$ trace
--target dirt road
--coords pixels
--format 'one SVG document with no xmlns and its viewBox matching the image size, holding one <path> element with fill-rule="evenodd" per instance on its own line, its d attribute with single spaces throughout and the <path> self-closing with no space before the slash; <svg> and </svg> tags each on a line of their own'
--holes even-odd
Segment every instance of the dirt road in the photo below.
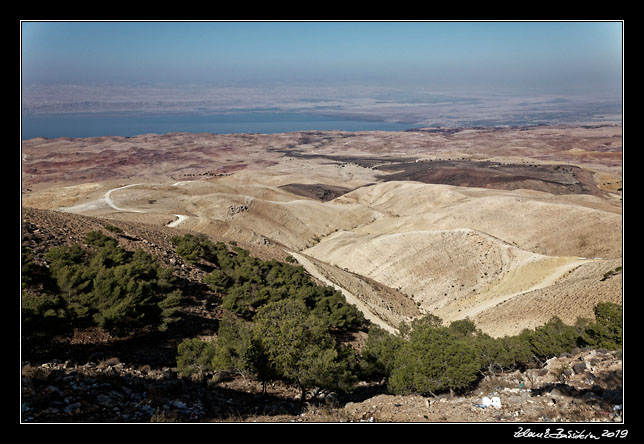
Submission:
<svg viewBox="0 0 644 444">
<path fill-rule="evenodd" d="M 458 319 L 463 319 L 467 317 L 472 318 L 482 312 L 493 308 L 497 305 L 520 295 L 548 287 L 553 284 L 567 273 L 576 268 L 595 259 L 575 259 L 571 258 L 570 261 L 557 266 L 551 269 L 547 275 L 541 280 L 527 289 L 511 293 L 501 294 L 480 302 L 474 306 L 463 310 L 459 312 Z"/>
<path fill-rule="evenodd" d="M 125 211 L 129 212 L 146 213 L 142 210 L 132 209 L 126 209 L 119 207 L 115 204 L 111 198 L 111 194 L 115 191 L 140 185 L 142 184 L 131 184 L 128 185 L 112 189 L 108 191 L 104 194 L 104 199 L 108 206 L 118 211 Z"/>
</svg>

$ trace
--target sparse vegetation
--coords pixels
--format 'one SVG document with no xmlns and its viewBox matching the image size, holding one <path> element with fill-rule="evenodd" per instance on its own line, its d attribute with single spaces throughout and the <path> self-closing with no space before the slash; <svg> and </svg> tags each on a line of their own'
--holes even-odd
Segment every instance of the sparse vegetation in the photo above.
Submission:
<svg viewBox="0 0 644 444">
<path fill-rule="evenodd" d="M 92 231 L 85 236 L 85 245 L 51 247 L 45 255 L 49 268 L 34 266 L 27 251 L 24 260 L 26 266 L 22 268 L 23 284 L 22 306 L 23 310 L 23 337 L 27 343 L 42 343 L 56 334 L 67 334 L 71 329 L 97 326 L 113 332 L 125 332 L 132 329 L 146 327 L 165 329 L 179 318 L 177 307 L 182 295 L 173 285 L 173 279 L 171 271 L 160 266 L 154 258 L 140 249 L 132 253 L 119 247 L 116 240 L 97 231 Z"/>
<path fill-rule="evenodd" d="M 332 333 L 327 322 L 320 318 L 301 301 L 293 298 L 268 303 L 260 308 L 252 322 L 238 318 L 230 313 L 225 314 L 216 339 L 209 341 L 194 339 L 184 341 L 178 348 L 177 366 L 180 372 L 186 375 L 198 373 L 215 372 L 220 378 L 232 373 L 255 378 L 263 383 L 273 380 L 281 380 L 297 385 L 301 391 L 301 402 L 305 402 L 308 392 L 314 389 L 312 398 L 329 391 L 349 390 L 357 380 L 357 358 L 351 349 L 339 345 Z"/>
<path fill-rule="evenodd" d="M 338 344 L 334 336 L 336 333 L 364 328 L 366 323 L 363 315 L 356 307 L 347 303 L 342 293 L 330 287 L 317 286 L 303 268 L 274 260 L 266 261 L 250 256 L 249 252 L 236 246 L 229 250 L 222 244 L 215 245 L 204 238 L 199 239 L 187 234 L 184 238 L 172 238 L 182 255 L 194 258 L 208 258 L 219 266 L 204 278 L 204 282 L 213 290 L 223 294 L 222 307 L 226 310 L 214 341 L 188 340 L 179 347 L 177 365 L 182 374 L 213 372 L 222 378 L 231 373 L 255 377 L 260 381 L 283 380 L 297 385 L 301 391 L 301 400 L 305 401 L 308 390 L 317 389 L 313 395 L 330 390 L 348 390 L 357 379 L 357 359 L 354 353 Z"/>
<path fill-rule="evenodd" d="M 485 372 L 535 366 L 553 356 L 584 346 L 600 346 L 613 349 L 621 346 L 621 308 L 614 304 L 600 304 L 595 308 L 596 321 L 580 320 L 576 326 L 567 325 L 555 317 L 543 326 L 515 335 L 495 339 L 477 329 L 474 323 L 468 319 L 453 322 L 446 327 L 440 318 L 430 314 L 400 326 L 399 334 L 393 335 L 376 326 L 370 326 L 365 344 L 359 356 L 338 345 L 332 335 L 333 330 L 359 328 L 365 326 L 365 320 L 355 307 L 346 303 L 342 294 L 329 287 L 316 286 L 301 267 L 275 261 L 263 261 L 249 255 L 247 251 L 235 246 L 229 251 L 224 244 L 214 245 L 206 239 L 189 236 L 173 239 L 178 251 L 190 258 L 208 258 L 219 266 L 203 279 L 213 290 L 224 294 L 222 306 L 226 311 L 214 341 L 188 340 L 179 347 L 178 367 L 185 374 L 210 372 L 223 377 L 227 374 L 239 374 L 262 381 L 283 380 L 296 384 L 302 391 L 301 399 L 305 399 L 308 390 L 349 390 L 358 379 L 373 380 L 384 379 L 390 392 L 396 394 L 416 393 L 433 395 L 446 391 L 466 391 L 472 388 Z"/>
<path fill-rule="evenodd" d="M 620 267 L 617 267 L 613 270 L 611 270 L 605 273 L 604 274 L 601 280 L 602 281 L 604 281 L 613 276 L 618 274 L 622 269 L 621 265 Z"/>
<path fill-rule="evenodd" d="M 463 422 L 470 421 L 619 421 L 621 417 L 621 355 L 618 350 L 622 343 L 621 306 L 595 303 L 621 299 L 621 126 L 593 127 L 428 128 L 395 134 L 324 132 L 226 135 L 177 133 L 120 138 L 23 140 L 22 277 L 22 419 L 26 422 L 239 421 L 320 421 L 323 406 L 334 407 L 326 420 Z M 342 297 L 349 291 L 385 324 L 394 326 L 402 319 L 417 319 L 393 334 L 368 322 Z M 439 310 L 445 320 L 479 312 L 476 324 L 466 318 L 452 323 L 420 314 Z M 500 395 L 503 409 L 477 407 L 484 396 Z M 117 212 L 104 198 L 110 190 L 141 184 L 113 194 L 114 204 L 137 212 Z M 536 289 L 496 305 L 496 295 L 530 288 Z M 176 212 L 190 215 L 180 229 L 169 227 Z M 309 273 L 329 280 L 344 291 L 318 285 Z M 301 263 L 284 254 L 288 250 L 302 253 Z M 189 179 L 228 175 L 220 180 L 181 181 Z M 261 261 L 241 248 L 250 246 L 261 255 Z M 561 315 L 538 327 L 533 321 Z M 593 174 L 591 165 L 603 165 L 602 174 Z M 248 174 L 230 174 L 244 168 Z"/>
<path fill-rule="evenodd" d="M 114 233 L 119 234 L 123 233 L 123 230 L 120 228 L 110 224 L 105 224 L 104 227 L 107 230 Z"/>
<path fill-rule="evenodd" d="M 321 287 L 314 283 L 302 267 L 273 260 L 265 261 L 251 256 L 248 251 L 236 246 L 230 250 L 222 243 L 214 244 L 205 237 L 196 237 L 188 234 L 181 237 L 174 237 L 172 240 L 181 256 L 193 262 L 206 258 L 217 267 L 205 277 L 204 282 L 212 289 L 223 294 L 222 308 L 248 320 L 252 319 L 259 308 L 271 302 L 275 302 L 290 298 L 294 298 L 301 301 L 332 328 L 341 329 L 359 329 L 365 325 L 364 315 L 354 306 L 347 303 L 342 293 L 330 287 Z"/>
<path fill-rule="evenodd" d="M 621 347 L 622 327 L 621 306 L 610 303 L 600 303 L 595 308 L 596 321 L 581 320 L 574 326 L 565 325 L 559 318 L 554 318 L 544 325 L 532 330 L 527 329 L 515 336 L 495 339 L 477 330 L 473 322 L 467 319 L 453 322 L 446 327 L 439 318 L 430 314 L 400 327 L 398 336 L 391 334 L 377 327 L 372 327 L 361 355 L 362 377 L 372 378 L 376 377 L 385 378 L 392 393 L 399 394 L 417 393 L 434 395 L 447 390 L 454 391 L 471 389 L 484 373 L 488 371 L 536 366 L 546 360 L 579 347 L 601 347 L 614 350 Z"/>
</svg>

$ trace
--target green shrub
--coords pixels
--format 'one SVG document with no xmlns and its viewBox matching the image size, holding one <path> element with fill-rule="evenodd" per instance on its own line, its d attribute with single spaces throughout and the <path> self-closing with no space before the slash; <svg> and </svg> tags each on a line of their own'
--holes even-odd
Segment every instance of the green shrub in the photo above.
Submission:
<svg viewBox="0 0 644 444">
<path fill-rule="evenodd" d="M 524 331 L 519 336 L 528 343 L 534 356 L 540 360 L 544 360 L 558 355 L 564 352 L 570 352 L 574 348 L 578 346 L 579 330 L 575 327 L 564 324 L 558 317 L 553 317 L 545 324 L 536 328 L 532 331 Z"/>
<path fill-rule="evenodd" d="M 239 374 L 245 377 L 251 376 L 262 382 L 264 391 L 266 382 L 277 377 L 271 364 L 266 358 L 260 340 L 255 337 L 252 324 L 236 317 L 229 312 L 225 312 L 219 327 L 216 338 L 213 342 L 213 350 L 211 363 L 212 369 L 224 375 L 229 374 Z"/>
<path fill-rule="evenodd" d="M 420 328 L 416 328 L 411 331 L 409 338 L 397 352 L 388 385 L 389 389 L 396 394 L 418 393 L 423 394 L 434 394 L 440 391 L 465 389 L 471 386 L 477 380 L 481 366 L 480 358 L 473 342 L 454 333 L 448 327 L 437 327 L 424 325 Z"/>
<path fill-rule="evenodd" d="M 223 243 L 213 244 L 205 235 L 201 234 L 194 235 L 190 234 L 186 234 L 182 236 L 172 236 L 171 241 L 175 247 L 177 253 L 186 261 L 193 264 L 197 264 L 203 259 L 211 262 L 216 261 L 219 250 L 227 250 Z"/>
<path fill-rule="evenodd" d="M 107 224 L 103 227 L 107 230 L 114 233 L 119 234 L 123 233 L 123 230 L 120 228 L 110 224 Z"/>
<path fill-rule="evenodd" d="M 362 313 L 353 305 L 347 303 L 342 293 L 330 287 L 320 286 L 314 283 L 303 267 L 272 260 L 266 261 L 250 256 L 248 251 L 235 246 L 230 253 L 222 244 L 213 250 L 214 260 L 219 266 L 204 278 L 204 282 L 216 292 L 224 293 L 222 307 L 250 321 L 259 308 L 271 302 L 275 302 L 288 298 L 294 298 L 300 300 L 318 316 L 335 329 L 358 329 L 364 326 L 366 322 Z"/>
<path fill-rule="evenodd" d="M 374 325 L 369 328 L 367 339 L 361 351 L 360 369 L 363 378 L 370 379 L 375 379 L 388 378 L 393 370 L 396 356 L 399 349 L 404 345 L 404 340 L 399 336 L 390 333 L 380 327 Z"/>
<path fill-rule="evenodd" d="M 214 354 L 214 344 L 210 341 L 205 341 L 197 338 L 187 339 L 178 345 L 177 350 L 177 369 L 180 374 L 184 376 L 189 376 L 195 374 L 203 374 L 212 370 L 212 361 Z"/>
<path fill-rule="evenodd" d="M 99 231 L 91 231 L 86 234 L 84 239 L 86 244 L 93 247 L 102 248 L 108 245 L 114 248 L 118 248 L 118 241 L 106 235 Z"/>
<path fill-rule="evenodd" d="M 182 294 L 173 288 L 171 271 L 160 266 L 154 258 L 141 250 L 131 253 L 119 247 L 116 240 L 97 231 L 87 233 L 85 239 L 88 249 L 78 245 L 51 247 L 44 256 L 49 262 L 49 275 L 56 288 L 47 297 L 61 305 L 69 322 L 79 328 L 97 326 L 113 331 L 117 331 L 146 326 L 151 326 L 164 329 L 179 318 L 178 307 Z M 29 310 L 45 311 L 46 304 L 28 305 L 25 313 L 34 316 Z M 32 324 L 26 324 L 31 328 Z"/>
<path fill-rule="evenodd" d="M 35 351 L 45 347 L 51 338 L 53 336 L 68 332 L 70 327 L 68 314 L 65 302 L 59 295 L 52 294 L 34 293 L 23 290 L 21 300 L 21 326 L 23 346 L 26 350 Z"/>
<path fill-rule="evenodd" d="M 595 323 L 588 323 L 583 328 L 581 335 L 580 342 L 582 345 L 612 349 L 619 349 L 622 345 L 623 326 L 622 323 L 622 307 L 617 304 L 607 302 L 598 304 L 594 307 Z"/>
<path fill-rule="evenodd" d="M 310 390 L 323 391 L 349 391 L 357 380 L 357 360 L 354 352 L 337 344 L 330 332 L 328 324 L 314 315 L 302 301 L 292 298 L 266 304 L 259 309 L 252 322 L 238 318 L 228 311 L 224 313 L 216 338 L 211 341 L 203 341 L 198 339 L 186 340 L 178 346 L 177 367 L 182 375 L 201 374 L 208 372 L 217 372 L 223 375 L 234 373 L 253 377 L 265 384 L 269 380 L 283 380 L 298 386 L 302 392 L 301 401 L 305 400 Z"/>
<path fill-rule="evenodd" d="M 169 327 L 177 322 L 181 319 L 181 311 L 180 306 L 182 298 L 182 294 L 180 290 L 174 290 L 168 294 L 157 304 L 160 310 L 161 322 L 158 329 L 165 332 Z"/>
<path fill-rule="evenodd" d="M 496 339 L 496 341 L 499 346 L 495 364 L 502 368 L 524 368 L 530 365 L 534 360 L 532 350 L 528 341 L 521 336 L 517 335 L 515 336 L 506 336 Z"/>
<path fill-rule="evenodd" d="M 356 365 L 355 355 L 349 350 L 338 347 L 325 322 L 313 315 L 303 302 L 293 299 L 287 299 L 270 303 L 260 308 L 252 323 L 253 335 L 260 344 L 262 352 L 275 375 L 279 378 L 297 385 L 302 390 L 302 403 L 306 398 L 307 391 L 313 388 L 335 391 L 339 390 L 346 391 L 350 390 L 356 381 L 355 371 Z"/>
</svg>

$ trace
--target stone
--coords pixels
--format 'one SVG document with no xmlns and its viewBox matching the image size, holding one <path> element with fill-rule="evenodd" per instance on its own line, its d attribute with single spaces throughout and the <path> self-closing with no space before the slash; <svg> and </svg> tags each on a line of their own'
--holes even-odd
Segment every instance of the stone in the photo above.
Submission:
<svg viewBox="0 0 644 444">
<path fill-rule="evenodd" d="M 580 374 L 584 372 L 587 368 L 587 366 L 585 362 L 580 362 L 582 363 L 575 364 L 573 367 L 575 374 Z"/>
<path fill-rule="evenodd" d="M 79 409 L 80 409 L 81 405 L 80 401 L 75 403 L 71 404 L 66 407 L 65 407 L 63 411 L 66 413 L 70 413 Z"/>
</svg>

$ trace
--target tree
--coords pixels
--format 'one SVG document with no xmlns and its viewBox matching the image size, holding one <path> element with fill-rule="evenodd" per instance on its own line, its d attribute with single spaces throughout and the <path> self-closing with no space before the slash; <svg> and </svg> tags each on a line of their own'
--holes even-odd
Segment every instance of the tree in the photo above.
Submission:
<svg viewBox="0 0 644 444">
<path fill-rule="evenodd" d="M 472 385 L 477 379 L 481 364 L 480 357 L 473 341 L 456 334 L 448 328 L 436 326 L 436 317 L 418 321 L 409 334 L 409 338 L 397 351 L 388 385 L 391 391 L 397 394 L 414 393 L 435 395 L 439 391 L 464 389 Z"/>
<path fill-rule="evenodd" d="M 204 282 L 215 291 L 224 293 L 222 307 L 251 321 L 258 308 L 266 304 L 289 298 L 299 299 L 320 318 L 325 320 L 332 328 L 345 330 L 362 328 L 366 322 L 363 314 L 353 305 L 347 303 L 343 294 L 329 286 L 320 286 L 314 283 L 302 267 L 283 263 L 275 260 L 265 261 L 250 256 L 247 251 L 233 246 L 233 252 L 218 250 L 218 263 L 220 268 L 215 269 L 204 278 Z"/>
<path fill-rule="evenodd" d="M 204 282 L 212 289 L 218 292 L 222 292 L 231 286 L 233 282 L 231 278 L 222 270 L 216 269 L 204 277 Z"/>
<path fill-rule="evenodd" d="M 176 314 L 175 310 L 167 311 L 177 305 L 180 298 L 180 293 L 166 295 L 172 288 L 170 284 L 171 274 L 168 270 L 160 267 L 153 257 L 141 250 L 137 250 L 128 263 L 107 268 L 100 267 L 93 280 L 93 288 L 87 299 L 94 313 L 93 320 L 98 326 L 111 330 L 120 330 L 152 324 L 165 326 L 163 312 L 172 316 Z"/>
<path fill-rule="evenodd" d="M 173 236 L 170 241 L 175 245 L 176 251 L 183 259 L 192 264 L 197 265 L 201 259 L 205 259 L 211 261 L 216 259 L 218 247 L 211 242 L 205 235 L 201 234 L 194 235 L 190 234 L 186 234 L 183 236 Z"/>
<path fill-rule="evenodd" d="M 597 304 L 594 308 L 595 322 L 588 322 L 582 328 L 582 332 L 579 341 L 582 345 L 600 347 L 611 349 L 617 349 L 621 347 L 622 343 L 623 328 L 622 321 L 622 307 L 618 304 L 607 302 Z"/>
<path fill-rule="evenodd" d="M 66 332 L 69 327 L 69 319 L 64 301 L 58 294 L 34 293 L 23 289 L 21 301 L 21 329 L 24 349 L 31 350 L 38 348 L 45 347 L 49 340 L 52 336 Z"/>
<path fill-rule="evenodd" d="M 383 378 L 388 378 L 394 369 L 395 357 L 398 351 L 404 345 L 404 340 L 399 336 L 390 333 L 375 324 L 369 328 L 367 339 L 361 351 L 360 369 L 363 377 L 368 379 Z"/>
<path fill-rule="evenodd" d="M 495 364 L 503 368 L 514 368 L 518 367 L 523 368 L 527 367 L 534 360 L 530 344 L 519 335 L 513 336 L 504 336 L 495 340 L 499 347 L 495 360 Z"/>
<path fill-rule="evenodd" d="M 198 338 L 187 339 L 180 343 L 177 348 L 177 369 L 179 373 L 185 376 L 189 376 L 195 374 L 201 377 L 204 373 L 212 370 L 212 361 L 214 354 L 214 344 L 210 341 L 204 341 Z"/>
<path fill-rule="evenodd" d="M 90 248 L 86 249 L 79 245 L 52 247 L 44 256 L 50 262 L 49 273 L 57 287 L 55 291 L 62 299 L 71 322 L 77 327 L 97 326 L 112 330 L 123 330 L 131 327 L 154 326 L 165 329 L 179 318 L 178 308 L 182 293 L 173 289 L 173 279 L 171 270 L 161 267 L 155 258 L 141 250 L 132 253 L 119 247 L 116 240 L 97 231 L 87 233 L 85 240 Z"/>
<path fill-rule="evenodd" d="M 253 334 L 261 346 L 266 358 L 279 378 L 296 384 L 301 389 L 301 402 L 305 401 L 308 390 L 315 388 L 319 390 L 349 390 L 356 381 L 351 369 L 355 366 L 355 356 L 346 350 L 339 349 L 329 331 L 326 323 L 313 315 L 303 302 L 290 298 L 267 304 L 259 309 L 253 321 Z"/>
<path fill-rule="evenodd" d="M 232 313 L 225 311 L 218 330 L 214 345 L 212 363 L 212 368 L 216 371 L 237 373 L 243 376 L 253 375 L 257 376 L 259 380 L 265 380 L 264 376 L 261 372 L 261 365 L 255 359 L 259 354 L 256 350 L 257 346 L 252 335 L 252 328 L 249 322 L 236 318 Z"/>
<path fill-rule="evenodd" d="M 520 335 L 530 346 L 532 352 L 535 357 L 541 360 L 556 356 L 564 352 L 569 352 L 578 345 L 579 332 L 574 326 L 566 325 L 562 320 L 555 316 L 553 317 L 545 324 L 536 328 L 532 331 L 523 331 Z"/>
</svg>

